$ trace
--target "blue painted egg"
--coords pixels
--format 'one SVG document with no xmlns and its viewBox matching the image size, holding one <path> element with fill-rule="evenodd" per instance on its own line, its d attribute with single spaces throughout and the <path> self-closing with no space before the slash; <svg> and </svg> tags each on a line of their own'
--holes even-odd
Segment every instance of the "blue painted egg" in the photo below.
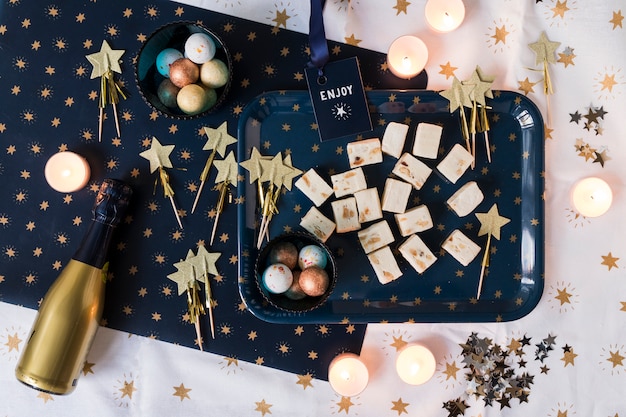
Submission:
<svg viewBox="0 0 626 417">
<path fill-rule="evenodd" d="M 157 56 L 156 61 L 156 67 L 158 72 L 165 77 L 169 78 L 169 73 L 170 65 L 175 61 L 181 58 L 183 58 L 183 54 L 179 51 L 173 48 L 166 48 L 160 52 Z"/>
<path fill-rule="evenodd" d="M 313 266 L 317 266 L 323 269 L 325 268 L 328 260 L 325 252 L 320 246 L 314 245 L 307 245 L 302 248 L 299 253 L 298 266 L 303 270 L 309 267 Z"/>
</svg>

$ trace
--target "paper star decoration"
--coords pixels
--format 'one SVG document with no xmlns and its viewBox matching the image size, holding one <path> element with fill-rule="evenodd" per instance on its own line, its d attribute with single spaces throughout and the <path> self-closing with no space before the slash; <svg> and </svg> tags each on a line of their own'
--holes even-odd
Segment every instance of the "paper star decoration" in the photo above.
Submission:
<svg viewBox="0 0 626 417">
<path fill-rule="evenodd" d="M 439 94 L 450 101 L 449 111 L 452 113 L 457 109 L 459 109 L 461 124 L 462 135 L 465 140 L 468 152 L 472 153 L 472 150 L 470 142 L 470 128 L 467 121 L 467 117 L 465 113 L 464 107 L 472 108 L 473 106 L 470 96 L 475 86 L 461 83 L 456 76 L 453 79 L 452 86 L 447 90 L 441 91 Z"/>
<path fill-rule="evenodd" d="M 253 182 L 258 180 L 261 176 L 262 171 L 261 166 L 261 162 L 262 156 L 256 147 L 252 148 L 250 159 L 240 162 L 240 165 L 249 172 L 249 183 L 252 184 Z"/>
<path fill-rule="evenodd" d="M 237 185 L 238 169 L 237 163 L 232 150 L 224 160 L 216 160 L 215 165 L 218 171 L 215 181 L 218 185 L 217 187 L 219 192 L 218 201 L 216 207 L 216 215 L 211 235 L 210 243 L 212 244 L 214 239 L 217 226 L 220 216 L 224 209 L 226 194 L 230 192 L 230 185 Z"/>
<path fill-rule="evenodd" d="M 195 274 L 195 279 L 199 279 L 203 281 L 205 286 L 205 305 L 209 312 L 210 326 L 212 338 L 215 339 L 215 330 L 213 314 L 212 294 L 210 284 L 210 279 L 209 274 L 214 275 L 218 275 L 218 271 L 216 265 L 217 260 L 221 255 L 221 253 L 213 252 L 215 253 L 208 252 L 204 246 L 199 246 L 197 255 L 187 259 L 187 261 L 193 266 Z"/>
<path fill-rule="evenodd" d="M 208 127 L 203 127 L 203 129 L 208 138 L 208 139 L 202 149 L 212 151 L 208 158 L 200 175 L 200 184 L 193 204 L 191 212 L 194 213 L 209 172 L 217 152 L 223 158 L 226 151 L 226 147 L 229 145 L 237 142 L 236 138 L 228 134 L 227 127 L 227 122 L 225 121 L 216 129 Z"/>
<path fill-rule="evenodd" d="M 553 42 L 548 39 L 546 34 L 544 30 L 536 42 L 529 44 L 529 47 L 535 52 L 536 56 L 536 65 L 542 64 L 544 61 L 550 63 L 556 63 L 556 50 L 560 44 L 560 42 Z"/>
<path fill-rule="evenodd" d="M 478 236 L 482 236 L 486 234 L 491 234 L 496 239 L 500 240 L 500 231 L 501 227 L 502 227 L 510 222 L 510 219 L 500 216 L 498 209 L 497 204 L 493 204 L 489 211 L 486 213 L 477 213 L 475 214 L 481 224 Z"/>
<path fill-rule="evenodd" d="M 500 228 L 510 222 L 510 219 L 501 216 L 498 212 L 497 204 L 494 204 L 487 213 L 476 213 L 476 216 L 481 224 L 478 236 L 488 235 L 485 250 L 481 264 L 481 268 L 477 293 L 477 300 L 480 299 L 485 271 L 485 269 L 489 264 L 489 250 L 491 243 L 491 238 L 492 236 L 500 241 Z"/>
<path fill-rule="evenodd" d="M 169 182 L 169 176 L 164 168 L 173 168 L 169 156 L 176 145 L 167 145 L 163 146 L 156 137 L 153 137 L 151 143 L 151 147 L 147 150 L 140 153 L 140 156 L 146 159 L 150 162 L 150 171 L 152 173 L 158 170 L 159 174 L 157 181 L 160 180 L 164 193 L 165 197 L 169 198 L 171 204 L 177 221 L 180 228 L 183 228 L 181 220 L 175 203 L 173 198 L 174 194 L 174 191 Z"/>
<path fill-rule="evenodd" d="M 103 76 L 108 70 L 110 70 L 121 74 L 121 70 L 120 61 L 122 56 L 125 52 L 125 50 L 113 50 L 109 45 L 105 39 L 99 52 L 87 55 L 86 57 L 93 67 L 90 79 L 92 79 Z"/>
<path fill-rule="evenodd" d="M 142 157 L 146 159 L 150 162 L 150 172 L 153 173 L 160 167 L 169 168 L 173 168 L 171 161 L 169 157 L 173 150 L 176 145 L 162 145 L 156 137 L 153 137 L 151 141 L 151 146 L 148 150 L 144 151 L 139 154 Z"/>
</svg>

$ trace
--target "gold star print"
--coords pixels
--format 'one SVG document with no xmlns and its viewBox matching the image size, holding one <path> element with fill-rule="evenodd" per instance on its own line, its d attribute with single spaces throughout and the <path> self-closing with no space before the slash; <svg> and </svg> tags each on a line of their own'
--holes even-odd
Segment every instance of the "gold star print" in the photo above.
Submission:
<svg viewBox="0 0 626 417">
<path fill-rule="evenodd" d="M 457 367 L 455 360 L 451 364 L 446 362 L 445 367 L 446 365 L 446 369 L 442 372 L 446 375 L 446 380 L 453 378 L 454 380 L 458 379 L 456 377 L 457 372 L 461 369 Z"/>
<path fill-rule="evenodd" d="M 603 260 L 600 265 L 604 265 L 607 266 L 609 271 L 613 268 L 613 267 L 618 268 L 617 261 L 621 258 L 615 257 L 613 257 L 611 252 L 609 252 L 607 256 L 601 255 L 601 256 Z"/>
<path fill-rule="evenodd" d="M 404 403 L 400 397 L 397 401 L 392 401 L 393 407 L 391 407 L 391 410 L 397 411 L 398 415 L 400 415 L 403 413 L 409 414 L 408 413 L 406 409 L 406 407 L 410 404 L 408 403 Z"/>
<path fill-rule="evenodd" d="M 265 414 L 271 414 L 270 408 L 272 407 L 272 404 L 266 403 L 264 399 L 263 399 L 259 402 L 255 402 L 256 407 L 255 410 L 256 411 L 260 412 L 262 416 L 265 416 Z"/>
<path fill-rule="evenodd" d="M 91 79 L 102 76 L 106 71 L 111 70 L 121 74 L 121 68 L 119 62 L 125 51 L 123 50 L 112 50 L 105 39 L 102 44 L 101 50 L 97 53 L 87 55 L 86 57 L 93 66 L 93 70 L 91 75 Z"/>
<path fill-rule="evenodd" d="M 451 77 L 455 77 L 454 71 L 459 68 L 451 66 L 450 61 L 449 61 L 444 65 L 438 65 L 441 67 L 441 71 L 438 73 L 446 76 L 446 80 Z"/>
<path fill-rule="evenodd" d="M 495 34 L 491 36 L 491 37 L 495 39 L 495 44 L 496 46 L 499 42 L 506 43 L 506 36 L 511 32 L 507 32 L 505 24 L 504 26 L 503 24 L 500 28 L 496 27 L 495 30 Z"/>
<path fill-rule="evenodd" d="M 122 394 L 121 398 L 123 398 L 126 396 L 128 396 L 130 400 L 131 399 L 134 391 L 137 391 L 137 388 L 134 387 L 134 381 L 129 382 L 125 381 L 124 382 L 124 386 L 123 388 L 119 388 L 119 390 Z"/>
<path fill-rule="evenodd" d="M 350 397 L 342 396 L 341 400 L 335 404 L 339 405 L 338 413 L 342 412 L 340 411 L 345 411 L 346 415 L 347 413 L 348 415 L 350 406 L 354 405 L 355 404 L 351 402 Z"/>
<path fill-rule="evenodd" d="M 613 16 L 611 20 L 608 22 L 613 24 L 613 30 L 615 30 L 618 26 L 623 29 L 623 21 L 624 17 L 621 13 L 621 9 L 617 11 L 618 12 L 613 11 Z"/>
<path fill-rule="evenodd" d="M 175 391 L 175 393 L 171 395 L 180 397 L 180 401 L 182 402 L 185 398 L 190 399 L 189 395 L 188 394 L 191 390 L 192 389 L 185 388 L 184 384 L 182 382 L 181 385 L 177 387 L 173 387 Z"/>
<path fill-rule="evenodd" d="M 151 146 L 148 150 L 144 151 L 139 154 L 142 157 L 150 161 L 150 172 L 153 173 L 160 167 L 173 168 L 172 164 L 169 157 L 175 146 L 176 145 L 161 145 L 161 144 L 156 137 L 152 137 Z"/>
<path fill-rule="evenodd" d="M 530 93 L 534 93 L 534 89 L 532 88 L 538 83 L 529 81 L 528 77 L 527 77 L 522 81 L 518 81 L 519 85 L 518 89 L 524 92 L 525 95 L 528 95 Z"/>
<path fill-rule="evenodd" d="M 403 336 L 402 335 L 398 337 L 392 336 L 393 338 L 393 343 L 392 343 L 389 345 L 393 347 L 396 349 L 396 353 L 398 351 L 407 345 L 408 342 L 403 340 Z"/>
<path fill-rule="evenodd" d="M 348 37 L 345 37 L 344 39 L 347 44 L 354 46 L 358 46 L 358 44 L 363 40 L 355 38 L 355 36 L 356 35 L 352 34 Z"/>
<path fill-rule="evenodd" d="M 396 5 L 392 7 L 397 10 L 396 15 L 399 15 L 403 11 L 406 15 L 407 13 L 407 9 L 408 7 L 411 3 L 406 0 L 396 0 Z"/>
<path fill-rule="evenodd" d="M 570 10 L 567 6 L 567 0 L 566 0 L 562 2 L 558 0 L 557 1 L 556 6 L 551 9 L 552 10 L 554 14 L 552 17 L 560 16 L 563 20 L 564 14 L 569 10 Z"/>
<path fill-rule="evenodd" d="M 90 374 L 88 373 L 94 374 L 93 367 L 95 364 L 96 363 L 91 363 L 86 361 L 83 366 L 82 371 L 83 375 L 85 375 Z"/>
<path fill-rule="evenodd" d="M 311 383 L 313 377 L 311 373 L 308 373 L 304 375 L 297 375 L 298 381 L 295 383 L 303 386 L 304 391 L 307 387 L 314 387 Z"/>
<path fill-rule="evenodd" d="M 617 83 L 615 79 L 615 74 L 613 74 L 609 75 L 608 73 L 604 75 L 604 79 L 599 83 L 603 86 L 602 87 L 601 91 L 605 89 L 612 93 L 612 89 Z"/>
<path fill-rule="evenodd" d="M 285 29 L 287 26 L 287 21 L 290 17 L 292 17 L 287 14 L 286 9 L 284 9 L 281 11 L 276 10 L 276 17 L 271 21 L 276 22 L 275 27 L 278 27 L 277 28 L 282 25 Z"/>
<path fill-rule="evenodd" d="M 19 352 L 19 343 L 23 341 L 18 336 L 16 332 L 14 335 L 8 335 L 7 338 L 8 339 L 6 343 L 5 342 L 5 346 L 7 346 L 9 350 L 8 351 L 10 352 L 15 349 L 15 350 Z"/>
<path fill-rule="evenodd" d="M 618 350 L 614 352 L 610 351 L 610 356 L 611 357 L 606 360 L 612 363 L 612 367 L 614 368 L 618 366 L 623 366 L 623 360 L 626 359 L 625 357 L 621 355 L 619 350 Z"/>
<path fill-rule="evenodd" d="M 574 352 L 573 348 L 569 347 L 565 347 L 567 348 L 564 348 L 564 354 L 561 360 L 564 361 L 564 366 L 565 368 L 568 364 L 569 365 L 575 366 L 575 362 L 574 364 L 575 359 L 578 355 L 574 353 Z"/>
<path fill-rule="evenodd" d="M 556 299 L 560 301 L 560 305 L 567 304 L 565 303 L 570 304 L 570 298 L 573 294 L 568 293 L 566 289 L 565 288 L 561 289 L 557 289 L 558 295 L 554 297 Z"/>
</svg>

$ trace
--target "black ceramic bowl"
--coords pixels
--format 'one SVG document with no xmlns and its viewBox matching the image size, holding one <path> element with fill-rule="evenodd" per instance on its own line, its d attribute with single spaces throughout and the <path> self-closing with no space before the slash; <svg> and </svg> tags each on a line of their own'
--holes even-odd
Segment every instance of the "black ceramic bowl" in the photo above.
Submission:
<svg viewBox="0 0 626 417">
<path fill-rule="evenodd" d="M 226 47 L 219 37 L 210 30 L 196 23 L 188 22 L 178 22 L 168 24 L 158 29 L 149 37 L 140 50 L 137 59 L 135 75 L 138 88 L 144 100 L 149 106 L 165 116 L 180 119 L 194 119 L 213 112 L 220 107 L 227 95 L 232 77 L 232 60 Z M 216 48 L 214 59 L 218 59 L 225 63 L 229 72 L 228 81 L 225 85 L 216 89 L 217 100 L 213 106 L 199 113 L 193 114 L 187 114 L 177 107 L 167 107 L 162 103 L 157 94 L 158 87 L 166 77 L 160 74 L 156 66 L 156 60 L 159 53 L 167 48 L 173 48 L 184 54 L 184 46 L 187 39 L 194 33 L 205 33 L 214 41 Z"/>
<path fill-rule="evenodd" d="M 305 312 L 313 310 L 323 304 L 328 298 L 332 292 L 336 284 L 337 276 L 337 268 L 333 255 L 327 246 L 314 236 L 310 234 L 302 232 L 292 232 L 283 234 L 273 239 L 264 246 L 259 251 L 255 264 L 255 273 L 257 286 L 265 299 L 272 305 L 284 311 L 293 312 Z M 276 294 L 268 291 L 262 281 L 263 272 L 270 263 L 268 259 L 271 251 L 274 247 L 283 242 L 290 242 L 294 244 L 298 251 L 308 245 L 315 245 L 321 248 L 327 258 L 327 262 L 325 270 L 329 278 L 329 284 L 326 290 L 322 295 L 314 297 L 308 296 L 298 300 L 291 299 L 284 294 Z"/>
</svg>

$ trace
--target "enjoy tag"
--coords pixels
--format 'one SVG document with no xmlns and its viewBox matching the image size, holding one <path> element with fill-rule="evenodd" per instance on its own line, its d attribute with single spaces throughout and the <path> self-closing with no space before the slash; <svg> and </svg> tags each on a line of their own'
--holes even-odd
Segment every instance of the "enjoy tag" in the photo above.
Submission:
<svg viewBox="0 0 626 417">
<path fill-rule="evenodd" d="M 310 94 L 321 140 L 323 141 L 372 130 L 371 120 L 368 105 L 357 58 L 353 57 L 347 59 L 329 62 L 324 65 L 322 73 L 318 68 L 307 68 L 305 71 Z"/>
</svg>

